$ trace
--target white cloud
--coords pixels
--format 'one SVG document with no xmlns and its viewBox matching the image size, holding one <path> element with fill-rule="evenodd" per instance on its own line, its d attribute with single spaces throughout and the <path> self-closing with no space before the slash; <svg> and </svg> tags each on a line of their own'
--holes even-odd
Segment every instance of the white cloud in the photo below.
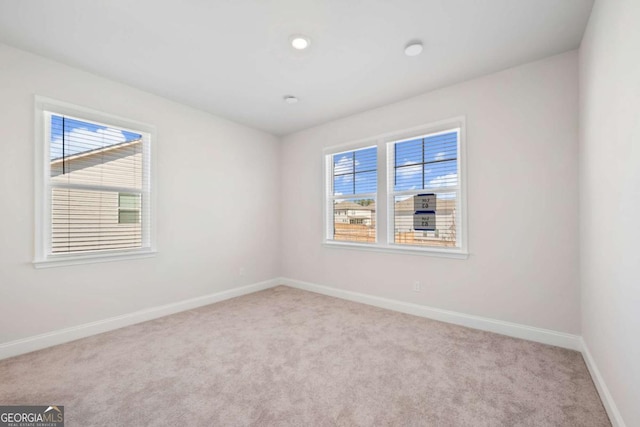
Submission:
<svg viewBox="0 0 640 427">
<path fill-rule="evenodd" d="M 348 173 L 353 173 L 354 169 L 354 162 L 352 157 L 345 155 L 336 162 L 334 166 L 334 174 L 336 175 Z M 359 166 L 359 163 L 356 159 L 355 166 Z"/>
<path fill-rule="evenodd" d="M 457 172 L 452 174 L 448 174 L 437 177 L 429 181 L 429 187 L 445 187 L 456 186 L 458 181 Z"/>
<path fill-rule="evenodd" d="M 407 161 L 402 165 L 403 167 L 398 168 L 395 170 L 396 174 L 397 184 L 403 187 L 414 182 L 417 182 L 410 187 L 402 189 L 416 189 L 418 181 L 422 182 L 421 181 L 422 169 L 422 165 L 417 165 L 409 166 L 415 162 Z"/>
<path fill-rule="evenodd" d="M 446 157 L 446 152 L 438 152 L 434 158 L 435 161 L 442 160 Z"/>
<path fill-rule="evenodd" d="M 413 177 L 422 173 L 422 165 L 418 165 L 410 166 L 415 162 L 407 161 L 400 167 L 396 169 L 396 177 L 402 180 L 409 180 Z"/>
</svg>

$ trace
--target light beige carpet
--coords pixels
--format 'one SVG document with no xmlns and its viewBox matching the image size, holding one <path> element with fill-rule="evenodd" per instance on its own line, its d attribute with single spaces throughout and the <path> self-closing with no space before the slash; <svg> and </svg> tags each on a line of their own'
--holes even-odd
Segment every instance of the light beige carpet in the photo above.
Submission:
<svg viewBox="0 0 640 427">
<path fill-rule="evenodd" d="M 281 286 L 271 289 L 10 359 L 0 361 L 0 404 L 65 405 L 66 426 L 240 426 L 245 425 L 268 426 L 606 426 L 610 424 L 581 356 L 577 352 L 460 327 Z"/>
</svg>

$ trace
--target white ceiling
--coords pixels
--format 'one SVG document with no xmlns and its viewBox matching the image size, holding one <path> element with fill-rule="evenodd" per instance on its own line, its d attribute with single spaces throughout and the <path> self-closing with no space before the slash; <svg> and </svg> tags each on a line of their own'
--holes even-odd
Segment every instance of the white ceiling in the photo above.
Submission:
<svg viewBox="0 0 640 427">
<path fill-rule="evenodd" d="M 170 0 L 0 0 L 0 41 L 122 82 L 277 135 L 282 135 L 478 76 L 573 49 L 578 47 L 594 0 Z M 303 33 L 313 40 L 310 49 L 299 53 L 290 47 L 289 36 Z M 425 48 L 419 57 L 405 57 L 403 47 L 411 39 L 423 40 Z M 294 105 L 283 103 L 282 96 L 296 95 L 301 101 Z"/>
</svg>

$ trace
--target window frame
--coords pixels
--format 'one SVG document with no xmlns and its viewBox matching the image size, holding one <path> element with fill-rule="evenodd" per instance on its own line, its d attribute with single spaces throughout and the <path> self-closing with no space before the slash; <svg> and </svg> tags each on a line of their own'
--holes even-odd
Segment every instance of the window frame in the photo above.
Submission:
<svg viewBox="0 0 640 427">
<path fill-rule="evenodd" d="M 377 144 L 359 144 L 351 148 L 343 147 L 343 149 L 331 152 L 326 152 L 324 157 L 325 165 L 324 197 L 325 211 L 324 242 L 346 243 L 349 244 L 348 242 L 337 240 L 329 237 L 334 235 L 334 208 L 333 203 L 338 199 L 373 198 L 376 204 L 376 210 L 373 216 L 376 225 L 375 232 L 375 242 L 368 242 L 356 243 L 356 244 L 368 246 L 377 244 L 379 240 L 378 211 L 378 191 L 371 193 L 355 193 L 355 189 L 356 173 L 371 172 L 367 171 L 356 172 L 355 163 L 353 167 L 354 183 L 354 194 L 338 195 L 334 195 L 334 164 L 333 157 L 337 155 L 376 147 L 376 180 L 378 188 L 380 184 L 379 165 L 379 148 Z"/>
<path fill-rule="evenodd" d="M 154 126 L 88 108 L 57 100 L 35 95 L 35 202 L 35 253 L 33 263 L 35 268 L 52 267 L 150 257 L 156 255 L 156 229 L 155 222 L 156 212 L 155 151 L 156 131 Z M 114 249 L 84 253 L 52 254 L 51 249 L 51 195 L 49 149 L 51 127 L 50 118 L 52 114 L 61 115 L 142 134 L 145 147 L 143 161 L 148 172 L 148 188 L 143 189 L 143 193 L 147 195 L 148 203 L 144 203 L 140 211 L 146 221 L 141 219 L 142 231 L 142 247 L 130 249 Z"/>
<path fill-rule="evenodd" d="M 324 230 L 322 243 L 324 247 L 402 254 L 460 259 L 468 259 L 468 221 L 466 157 L 466 117 L 459 116 L 418 126 L 394 131 L 375 136 L 324 148 L 323 153 L 323 166 Z M 459 223 L 456 230 L 458 246 L 454 248 L 414 246 L 394 243 L 394 214 L 390 211 L 395 207 L 390 198 L 395 196 L 393 185 L 394 169 L 390 168 L 389 153 L 394 143 L 418 137 L 452 130 L 459 129 L 457 161 L 458 165 L 458 198 L 456 206 L 459 211 Z M 374 145 L 378 146 L 378 190 L 376 194 L 376 243 L 362 243 L 338 241 L 327 238 L 332 219 L 327 198 L 333 184 L 329 181 L 332 177 L 331 164 L 328 160 L 334 154 L 368 147 Z"/>
</svg>

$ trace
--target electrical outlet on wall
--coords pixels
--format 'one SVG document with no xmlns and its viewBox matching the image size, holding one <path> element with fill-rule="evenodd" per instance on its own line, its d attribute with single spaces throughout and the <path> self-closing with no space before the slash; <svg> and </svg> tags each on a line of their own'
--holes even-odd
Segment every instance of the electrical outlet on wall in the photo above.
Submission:
<svg viewBox="0 0 640 427">
<path fill-rule="evenodd" d="M 416 292 L 421 292 L 421 282 L 419 281 L 415 281 L 413 284 L 413 291 Z"/>
<path fill-rule="evenodd" d="M 246 269 L 245 267 L 241 267 L 239 270 L 239 276 L 245 276 L 246 274 Z"/>
</svg>

